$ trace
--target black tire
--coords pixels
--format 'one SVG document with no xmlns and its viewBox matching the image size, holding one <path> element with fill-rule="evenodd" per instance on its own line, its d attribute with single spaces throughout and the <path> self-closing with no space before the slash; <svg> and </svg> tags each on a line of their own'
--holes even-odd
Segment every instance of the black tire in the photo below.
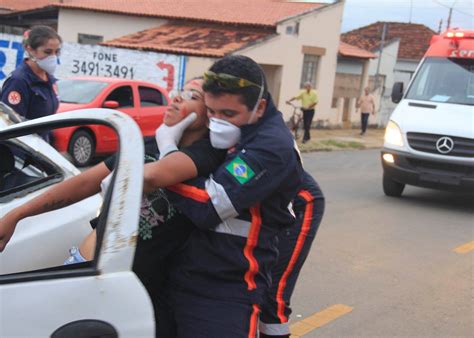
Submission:
<svg viewBox="0 0 474 338">
<path fill-rule="evenodd" d="M 385 194 L 385 195 L 393 197 L 400 197 L 402 194 L 405 187 L 405 184 L 400 183 L 393 180 L 388 176 L 384 173 L 383 178 L 383 190 Z"/>
<path fill-rule="evenodd" d="M 72 158 L 75 165 L 79 167 L 87 166 L 91 161 L 95 154 L 95 142 L 93 136 L 88 132 L 84 130 L 79 130 L 74 133 L 70 141 L 68 151 Z"/>
</svg>

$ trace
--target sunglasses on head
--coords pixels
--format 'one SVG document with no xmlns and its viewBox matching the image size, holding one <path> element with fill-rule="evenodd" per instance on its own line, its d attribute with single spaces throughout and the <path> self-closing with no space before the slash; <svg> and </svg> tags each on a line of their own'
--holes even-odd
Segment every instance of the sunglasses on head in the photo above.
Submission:
<svg viewBox="0 0 474 338">
<path fill-rule="evenodd" d="M 252 86 L 256 87 L 261 88 L 261 86 L 251 81 L 228 74 L 222 73 L 215 73 L 211 71 L 207 71 L 204 74 L 205 85 L 206 84 L 216 83 L 220 87 L 226 89 L 231 89 L 242 88 Z"/>
</svg>

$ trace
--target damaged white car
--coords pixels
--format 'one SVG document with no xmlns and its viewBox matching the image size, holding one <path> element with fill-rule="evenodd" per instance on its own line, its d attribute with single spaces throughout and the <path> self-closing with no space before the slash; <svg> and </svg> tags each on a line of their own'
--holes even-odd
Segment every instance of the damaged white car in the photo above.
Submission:
<svg viewBox="0 0 474 338">
<path fill-rule="evenodd" d="M 154 337 L 154 318 L 152 305 L 147 292 L 131 269 L 136 245 L 139 207 L 142 193 L 143 177 L 143 142 L 139 128 L 131 118 L 117 111 L 100 109 L 92 109 L 57 115 L 17 124 L 13 124 L 5 112 L 0 115 L 0 150 L 1 154 L 0 209 L 1 214 L 43 192 L 47 187 L 78 173 L 77 169 L 37 136 L 31 134 L 49 129 L 88 124 L 103 124 L 115 129 L 121 142 L 116 169 L 105 197 L 97 230 L 97 245 L 95 259 L 89 262 L 67 265 L 63 265 L 68 248 L 79 243 L 90 231 L 89 220 L 96 216 L 101 199 L 95 196 L 66 208 L 24 220 L 18 227 L 4 252 L 0 254 L 0 337 L 147 337 Z"/>
<path fill-rule="evenodd" d="M 95 216 L 101 204 L 101 198 L 97 195 L 63 209 L 27 218 L 21 221 L 15 234 L 8 246 L 8 250 L 0 254 L 0 275 L 56 266 L 62 264 L 67 256 L 68 249 L 79 242 L 90 231 L 89 220 Z M 51 186 L 80 173 L 75 167 L 37 135 L 33 134 L 17 138 L 0 141 L 0 215 L 4 215 L 11 210 L 41 194 Z M 5 105 L 0 102 L 0 131 L 22 119 Z"/>
</svg>

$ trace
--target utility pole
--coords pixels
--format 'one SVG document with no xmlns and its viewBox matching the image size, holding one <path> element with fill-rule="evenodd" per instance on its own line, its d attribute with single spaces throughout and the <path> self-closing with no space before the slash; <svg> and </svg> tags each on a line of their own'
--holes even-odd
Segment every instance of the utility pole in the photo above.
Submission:
<svg viewBox="0 0 474 338">
<path fill-rule="evenodd" d="M 412 17 L 413 5 L 413 0 L 410 0 L 410 8 L 409 23 L 413 22 L 412 21 Z"/>
<path fill-rule="evenodd" d="M 447 21 L 447 29 L 449 29 L 451 24 L 451 19 L 452 15 L 453 7 L 450 7 L 449 9 L 449 13 Z"/>
<path fill-rule="evenodd" d="M 454 0 L 452 4 L 449 8 L 449 12 L 447 22 L 447 28 L 448 30 L 451 26 L 451 21 L 453 9 L 455 6 L 458 0 Z"/>
<path fill-rule="evenodd" d="M 438 31 L 438 34 L 441 34 L 443 20 L 441 19 L 440 19 Z"/>
<path fill-rule="evenodd" d="M 381 41 L 379 51 L 379 55 L 376 73 L 375 83 L 375 87 L 376 89 L 380 87 L 380 75 L 379 70 L 380 72 L 380 67 L 381 63 L 385 40 L 387 28 L 387 24 L 388 23 L 384 22 L 382 32 Z"/>
</svg>

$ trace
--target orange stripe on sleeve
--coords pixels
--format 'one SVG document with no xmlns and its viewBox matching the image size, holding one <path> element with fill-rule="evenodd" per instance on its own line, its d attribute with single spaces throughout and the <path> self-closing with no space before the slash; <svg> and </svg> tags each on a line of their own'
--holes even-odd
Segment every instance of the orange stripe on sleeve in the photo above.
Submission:
<svg viewBox="0 0 474 338">
<path fill-rule="evenodd" d="M 258 316 L 260 312 L 260 309 L 258 305 L 256 304 L 254 304 L 252 305 L 253 309 L 251 316 L 250 321 L 249 333 L 248 338 L 255 338 L 256 336 L 257 330 Z"/>
<path fill-rule="evenodd" d="M 288 318 L 284 315 L 285 303 L 283 299 L 283 295 L 286 287 L 288 277 L 292 272 L 303 247 L 308 234 L 313 216 L 313 202 L 314 198 L 307 190 L 301 190 L 298 195 L 302 197 L 307 203 L 305 209 L 302 227 L 296 243 L 295 248 L 291 257 L 288 265 L 279 282 L 276 297 L 277 305 L 278 303 L 277 315 L 282 324 L 288 322 Z"/>
<path fill-rule="evenodd" d="M 249 263 L 249 268 L 245 274 L 244 278 L 248 286 L 248 290 L 252 290 L 256 289 L 256 284 L 254 278 L 259 269 L 258 263 L 253 254 L 253 251 L 257 244 L 261 226 L 260 204 L 258 204 L 254 207 L 250 208 L 250 212 L 252 217 L 251 227 L 244 251 L 244 255 Z"/>
<path fill-rule="evenodd" d="M 202 189 L 190 185 L 182 184 L 184 183 L 181 183 L 174 185 L 167 188 L 169 190 L 181 195 L 185 197 L 187 197 L 199 202 L 206 203 L 210 199 L 208 194 L 206 190 Z"/>
<path fill-rule="evenodd" d="M 306 202 L 310 202 L 314 200 L 314 196 L 312 196 L 310 192 L 306 190 L 301 190 L 298 194 L 298 196 L 302 197 Z"/>
</svg>

